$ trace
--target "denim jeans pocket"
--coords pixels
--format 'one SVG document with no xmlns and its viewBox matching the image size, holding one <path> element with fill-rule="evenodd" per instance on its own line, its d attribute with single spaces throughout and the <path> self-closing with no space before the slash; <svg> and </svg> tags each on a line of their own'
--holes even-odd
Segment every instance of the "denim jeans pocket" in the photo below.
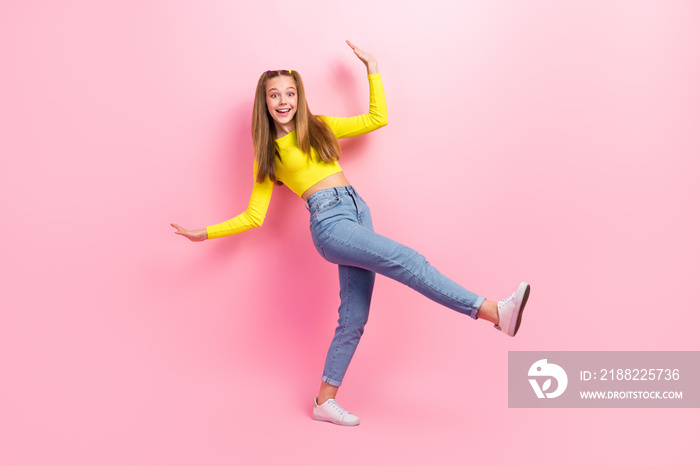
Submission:
<svg viewBox="0 0 700 466">
<path fill-rule="evenodd" d="M 334 196 L 329 196 L 322 199 L 315 203 L 313 207 L 313 214 L 318 215 L 323 213 L 329 210 L 338 205 L 342 201 L 338 195 L 332 195 Z"/>
</svg>

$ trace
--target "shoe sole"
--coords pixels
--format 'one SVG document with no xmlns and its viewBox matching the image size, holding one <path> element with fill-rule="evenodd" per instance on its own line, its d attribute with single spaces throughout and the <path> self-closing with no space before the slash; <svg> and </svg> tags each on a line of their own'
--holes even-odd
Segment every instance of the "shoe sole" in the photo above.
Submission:
<svg viewBox="0 0 700 466">
<path fill-rule="evenodd" d="M 528 283 L 523 295 L 518 312 L 515 328 L 513 334 L 514 337 L 517 333 L 521 324 L 522 315 L 530 293 L 530 286 Z"/>
<path fill-rule="evenodd" d="M 335 425 L 346 426 L 356 426 L 360 424 L 360 422 L 354 423 L 342 423 L 336 422 L 331 419 L 321 418 L 323 417 L 318 417 L 315 415 L 311 415 L 314 420 L 332 423 Z"/>
</svg>

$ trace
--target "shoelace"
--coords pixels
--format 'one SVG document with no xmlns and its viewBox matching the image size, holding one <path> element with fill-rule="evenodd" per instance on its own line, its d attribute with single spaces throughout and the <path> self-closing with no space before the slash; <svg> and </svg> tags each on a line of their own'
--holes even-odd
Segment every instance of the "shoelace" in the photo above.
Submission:
<svg viewBox="0 0 700 466">
<path fill-rule="evenodd" d="M 341 415 L 349 414 L 350 413 L 343 408 L 342 408 L 335 399 L 330 399 L 329 401 L 332 407 L 336 409 Z"/>
<path fill-rule="evenodd" d="M 507 298 L 503 300 L 502 301 L 504 305 L 507 304 L 511 303 L 515 298 L 515 293 L 512 294 L 512 295 Z"/>
<path fill-rule="evenodd" d="M 516 294 L 516 293 L 511 294 L 509 297 L 504 299 L 499 302 L 499 307 L 498 305 L 499 311 L 502 306 L 505 306 L 513 302 L 515 298 Z M 503 330 L 502 329 L 499 324 L 494 324 L 494 327 L 499 330 Z"/>
</svg>

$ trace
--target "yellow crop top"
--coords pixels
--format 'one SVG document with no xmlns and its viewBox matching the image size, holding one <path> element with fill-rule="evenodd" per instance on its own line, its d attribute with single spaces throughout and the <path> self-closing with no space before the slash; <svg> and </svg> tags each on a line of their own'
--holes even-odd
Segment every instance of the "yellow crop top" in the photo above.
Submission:
<svg viewBox="0 0 700 466">
<path fill-rule="evenodd" d="M 276 177 L 293 191 L 300 196 L 309 188 L 326 177 L 342 171 L 342 169 L 337 161 L 329 163 L 323 162 L 315 149 L 311 147 L 311 157 L 301 151 L 297 144 L 296 131 L 293 131 L 276 140 L 279 157 L 276 162 Z M 384 91 L 380 74 L 368 75 L 370 92 L 369 113 L 349 118 L 320 116 L 330 127 L 337 138 L 346 138 L 368 133 L 387 124 L 387 109 Z M 236 234 L 258 226 L 262 225 L 271 199 L 274 184 L 269 178 L 261 183 L 255 182 L 248 207 L 243 213 L 222 223 L 206 227 L 207 233 L 209 239 Z M 254 181 L 257 168 L 254 163 Z"/>
</svg>

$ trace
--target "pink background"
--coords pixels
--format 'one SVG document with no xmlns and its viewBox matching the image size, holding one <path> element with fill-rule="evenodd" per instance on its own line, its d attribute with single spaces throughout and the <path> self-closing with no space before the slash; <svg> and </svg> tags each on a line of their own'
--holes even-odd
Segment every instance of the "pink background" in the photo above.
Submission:
<svg viewBox="0 0 700 466">
<path fill-rule="evenodd" d="M 507 351 L 512 350 L 699 350 L 698 265 L 700 258 L 700 124 L 700 3 L 691 1 L 296 1 L 292 2 L 38 0 L 0 3 L 0 123 L 2 238 L 0 366 L 0 465 L 382 464 L 443 464 L 689 464 L 695 461 L 699 414 L 693 409 L 516 410 L 507 408 Z M 443 272 L 478 293 L 500 300 L 526 279 L 533 289 L 521 333 L 514 339 L 444 308 L 385 278 L 378 278 L 370 322 L 338 399 L 363 419 L 360 428 L 343 428 L 311 420 L 311 408 L 337 315 L 337 270 L 314 252 L 304 205 L 288 188 L 276 188 L 265 226 L 239 236 L 195 244 L 173 234 L 171 221 L 193 229 L 226 220 L 245 208 L 252 184 L 249 124 L 255 82 L 263 69 L 294 68 L 304 76 L 312 112 L 342 116 L 365 112 L 368 92 L 363 66 L 344 43 L 347 38 L 379 57 L 391 117 L 388 127 L 345 143 L 342 161 L 346 174 L 372 207 L 376 230 L 417 249 Z"/>
</svg>

